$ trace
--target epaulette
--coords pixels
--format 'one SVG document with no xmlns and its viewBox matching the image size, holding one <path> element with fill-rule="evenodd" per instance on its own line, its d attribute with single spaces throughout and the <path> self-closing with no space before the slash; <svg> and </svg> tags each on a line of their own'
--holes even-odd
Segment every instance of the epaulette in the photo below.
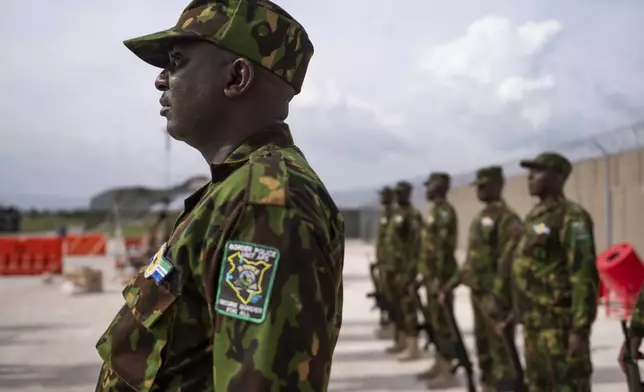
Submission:
<svg viewBox="0 0 644 392">
<path fill-rule="evenodd" d="M 266 146 L 252 153 L 250 157 L 249 180 L 247 187 L 247 203 L 252 204 L 283 206 L 287 204 L 287 194 L 288 174 L 286 164 L 280 151 L 272 146 Z"/>
</svg>

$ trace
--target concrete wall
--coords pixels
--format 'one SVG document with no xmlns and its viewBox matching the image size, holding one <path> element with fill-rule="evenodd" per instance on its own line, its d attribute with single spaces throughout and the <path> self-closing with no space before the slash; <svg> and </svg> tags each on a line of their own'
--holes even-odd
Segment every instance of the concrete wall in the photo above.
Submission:
<svg viewBox="0 0 644 392">
<path fill-rule="evenodd" d="M 583 205 L 593 217 L 595 225 L 595 234 L 598 252 L 605 250 L 607 246 L 607 237 L 612 234 L 612 243 L 628 242 L 634 245 L 640 252 L 644 252 L 644 231 L 640 232 L 644 223 L 644 148 L 608 158 L 609 167 L 610 195 L 607 199 L 607 188 L 605 184 L 607 179 L 606 160 L 602 158 L 576 163 L 566 188 L 567 196 Z M 465 186 L 452 189 L 449 196 L 450 201 L 454 204 L 459 216 L 459 247 L 464 247 L 466 243 L 467 229 L 474 215 L 482 206 L 476 199 L 474 188 Z M 507 178 L 505 193 L 506 200 L 521 216 L 525 216 L 536 201 L 528 195 L 525 174 Z M 607 200 L 611 201 L 612 207 L 607 210 Z M 612 225 L 608 224 L 610 215 L 612 213 Z"/>
</svg>

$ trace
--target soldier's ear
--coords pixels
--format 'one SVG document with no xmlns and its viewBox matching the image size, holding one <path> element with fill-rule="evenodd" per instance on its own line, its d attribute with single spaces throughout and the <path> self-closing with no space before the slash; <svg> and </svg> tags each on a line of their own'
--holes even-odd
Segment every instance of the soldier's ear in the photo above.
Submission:
<svg viewBox="0 0 644 392">
<path fill-rule="evenodd" d="M 234 62 L 229 65 L 228 68 L 226 83 L 224 87 L 224 93 L 226 97 L 233 98 L 241 96 L 249 90 L 255 78 L 255 72 L 253 64 L 248 60 L 244 58 L 237 58 Z"/>
</svg>

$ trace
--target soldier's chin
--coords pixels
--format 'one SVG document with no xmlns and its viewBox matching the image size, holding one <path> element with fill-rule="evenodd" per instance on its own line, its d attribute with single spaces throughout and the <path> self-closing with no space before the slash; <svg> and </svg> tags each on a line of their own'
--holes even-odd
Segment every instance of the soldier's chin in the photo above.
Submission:
<svg viewBox="0 0 644 392">
<path fill-rule="evenodd" d="M 172 120 L 168 119 L 167 121 L 166 130 L 169 135 L 174 139 L 178 141 L 184 141 L 184 139 L 182 136 L 183 132 L 181 132 L 182 128 Z"/>
</svg>

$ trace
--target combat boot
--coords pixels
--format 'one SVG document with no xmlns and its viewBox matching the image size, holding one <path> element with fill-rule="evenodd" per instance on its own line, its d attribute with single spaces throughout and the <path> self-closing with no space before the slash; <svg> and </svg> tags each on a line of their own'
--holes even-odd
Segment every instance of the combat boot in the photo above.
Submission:
<svg viewBox="0 0 644 392">
<path fill-rule="evenodd" d="M 456 375 L 451 372 L 452 368 L 451 361 L 441 358 L 439 365 L 439 374 L 434 378 L 428 380 L 426 385 L 428 389 L 446 389 L 450 388 L 459 387 L 460 383 Z"/>
<path fill-rule="evenodd" d="M 402 362 L 415 360 L 420 358 L 420 351 L 418 345 L 418 338 L 414 336 L 410 336 L 405 339 L 406 346 L 404 351 L 398 353 L 397 359 Z"/>
<path fill-rule="evenodd" d="M 440 374 L 440 362 L 443 358 L 437 352 L 436 357 L 436 358 L 433 364 L 430 368 L 430 369 L 424 372 L 417 374 L 417 379 L 422 380 L 428 380 L 432 379 L 436 377 Z"/>
<path fill-rule="evenodd" d="M 401 332 L 396 332 L 396 338 L 393 345 L 385 349 L 385 353 L 396 354 L 401 352 L 405 349 L 405 345 L 404 334 L 400 333 Z"/>
</svg>

